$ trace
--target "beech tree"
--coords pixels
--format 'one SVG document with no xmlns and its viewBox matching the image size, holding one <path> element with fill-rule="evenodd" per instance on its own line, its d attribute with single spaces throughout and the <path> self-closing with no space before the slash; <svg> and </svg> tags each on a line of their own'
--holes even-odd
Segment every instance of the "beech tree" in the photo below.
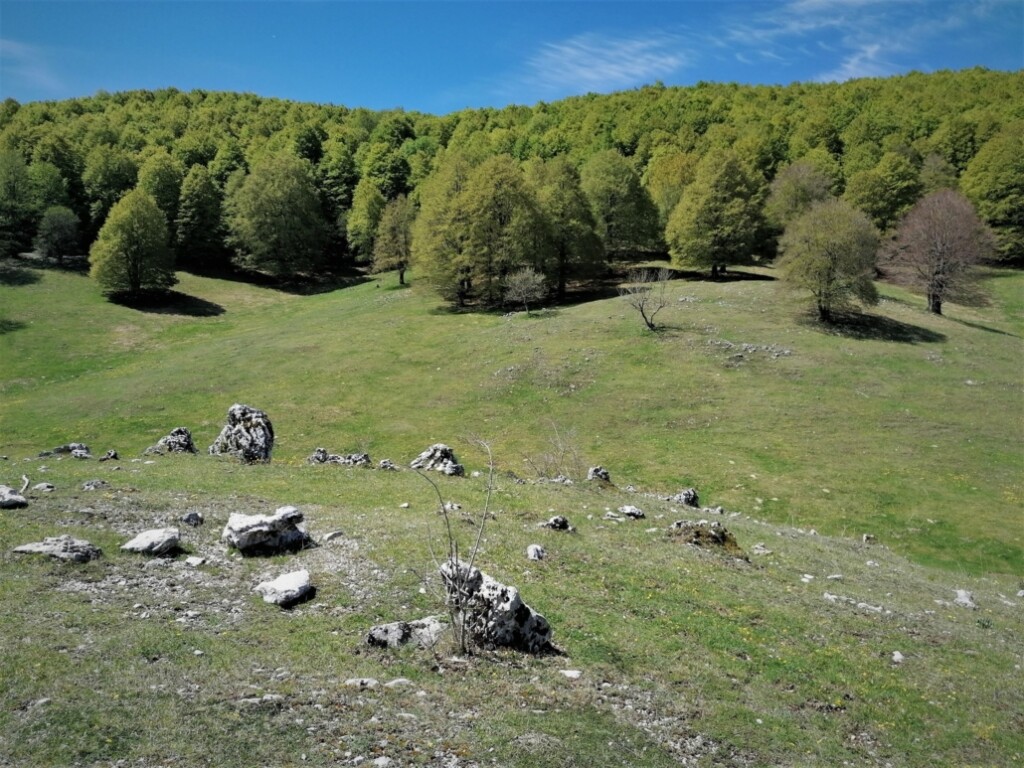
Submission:
<svg viewBox="0 0 1024 768">
<path fill-rule="evenodd" d="M 1024 121 L 1019 121 L 1008 126 L 984 145 L 971 161 L 961 178 L 961 189 L 976 206 L 979 214 L 996 232 L 999 257 L 1009 260 L 1024 258 Z"/>
<path fill-rule="evenodd" d="M 924 292 L 931 312 L 941 315 L 943 300 L 959 296 L 972 282 L 974 266 L 994 252 L 994 239 L 990 231 L 977 214 L 969 200 L 960 193 L 950 189 L 941 189 L 921 199 L 910 211 L 900 225 L 894 246 L 894 261 L 905 270 L 911 284 Z"/>
<path fill-rule="evenodd" d="M 113 205 L 126 192 L 135 186 L 137 175 L 137 165 L 125 152 L 106 145 L 101 145 L 94 148 L 87 156 L 82 176 L 85 191 L 89 204 L 90 223 L 93 233 L 99 229 Z"/>
<path fill-rule="evenodd" d="M 64 206 L 51 206 L 45 210 L 41 219 L 34 242 L 35 249 L 43 256 L 49 258 L 56 258 L 59 264 L 63 264 L 63 256 L 78 252 L 79 244 L 79 220 L 76 214 L 70 209 Z"/>
<path fill-rule="evenodd" d="M 385 205 L 378 226 L 373 253 L 373 272 L 380 272 L 394 269 L 398 270 L 400 286 L 405 284 L 404 275 L 410 264 L 412 244 L 412 227 L 415 216 L 415 209 L 411 201 L 406 196 L 402 195 Z"/>
<path fill-rule="evenodd" d="M 358 261 L 366 262 L 372 258 L 374 251 L 374 242 L 378 226 L 386 204 L 386 199 L 374 180 L 369 177 L 363 177 L 356 186 L 352 202 L 352 207 L 348 214 L 346 223 L 348 243 Z"/>
<path fill-rule="evenodd" d="M 0 257 L 17 254 L 28 249 L 31 245 L 37 211 L 33 189 L 27 165 L 19 153 L 11 151 L 0 151 Z"/>
<path fill-rule="evenodd" d="M 832 180 L 809 161 L 799 161 L 780 171 L 770 185 L 770 192 L 765 204 L 765 214 L 771 223 L 783 229 L 788 222 L 808 210 L 813 204 L 827 199 L 832 196 L 831 192 L 833 184 Z"/>
<path fill-rule="evenodd" d="M 178 212 L 179 200 L 184 175 L 180 162 L 173 158 L 165 151 L 157 151 L 150 155 L 142 164 L 138 172 L 138 186 L 150 194 L 166 216 L 172 241 L 174 240 L 174 228 Z"/>
<path fill-rule="evenodd" d="M 150 195 L 138 187 L 124 196 L 112 207 L 89 252 L 90 276 L 98 282 L 106 295 L 120 294 L 137 295 L 145 291 L 164 290 L 176 284 L 173 252 L 168 245 L 168 229 L 165 215 Z"/>
<path fill-rule="evenodd" d="M 590 203 L 596 222 L 596 231 L 601 238 L 607 253 L 632 253 L 650 250 L 656 247 L 660 240 L 657 211 L 648 193 L 641 184 L 640 178 L 630 161 L 615 150 L 605 150 L 590 157 L 581 169 L 581 186 Z"/>
<path fill-rule="evenodd" d="M 807 290 L 813 295 L 820 321 L 830 321 L 837 310 L 847 307 L 852 297 L 869 306 L 877 302 L 877 293 L 873 282 L 879 238 L 877 231 L 865 214 L 841 200 L 828 200 L 814 204 L 807 212 L 790 222 L 780 241 L 779 246 L 782 255 L 779 264 L 784 279 L 793 286 Z"/>
<path fill-rule="evenodd" d="M 844 196 L 851 204 L 863 211 L 870 217 L 879 230 L 884 232 L 894 226 L 921 194 L 922 188 L 918 171 L 905 156 L 893 152 L 887 152 L 873 169 L 856 173 L 849 179 Z"/>
<path fill-rule="evenodd" d="M 224 242 L 224 232 L 222 222 L 222 196 L 211 172 L 204 166 L 194 165 L 189 171 L 181 185 L 175 224 L 175 247 L 180 263 L 206 267 L 218 267 L 227 266 L 227 253 Z"/>
</svg>

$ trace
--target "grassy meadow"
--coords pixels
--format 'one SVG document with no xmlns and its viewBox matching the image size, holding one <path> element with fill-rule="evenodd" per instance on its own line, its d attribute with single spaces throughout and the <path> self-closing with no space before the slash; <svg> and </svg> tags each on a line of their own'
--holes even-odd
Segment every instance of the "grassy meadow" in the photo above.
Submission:
<svg viewBox="0 0 1024 768">
<path fill-rule="evenodd" d="M 0 513 L 0 765 L 347 765 L 390 757 L 393 765 L 1002 766 L 1024 761 L 1024 596 L 1024 274 L 993 269 L 986 278 L 990 304 L 928 315 L 922 298 L 881 283 L 882 303 L 858 322 L 822 329 L 766 269 L 751 269 L 719 282 L 675 279 L 656 335 L 615 295 L 528 314 L 458 314 L 388 275 L 335 291 L 306 295 L 181 273 L 175 302 L 142 310 L 110 304 L 82 274 L 9 261 L 0 265 L 0 455 L 0 482 L 20 488 L 22 474 L 58 486 L 53 494 L 30 493 L 29 509 Z M 481 519 L 487 464 L 474 439 L 490 443 L 498 471 L 479 564 L 549 618 L 563 656 L 532 658 L 502 651 L 455 658 L 450 647 L 380 653 L 361 644 L 369 625 L 441 612 L 430 553 L 444 547 L 432 489 L 417 475 L 305 464 L 315 447 L 407 463 L 432 442 L 447 442 L 476 477 L 438 480 L 443 496 L 462 505 L 454 529 L 465 543 Z M 140 452 L 176 426 L 188 426 L 201 450 L 213 441 L 234 401 L 267 410 L 277 435 L 273 464 L 252 467 L 204 455 L 143 458 Z M 268 513 L 283 503 L 303 508 L 314 539 L 339 529 L 344 537 L 294 556 L 245 561 L 224 551 L 217 538 L 230 512 Z M 663 498 L 693 485 L 749 554 L 758 542 L 771 552 L 740 563 L 681 545 L 664 532 L 672 520 L 697 516 Z M 133 533 L 169 523 L 193 508 L 207 516 L 202 528 L 183 528 L 185 550 L 208 561 L 194 570 L 178 560 L 148 564 L 117 549 Z M 81 567 L 12 555 L 13 546 L 62 533 L 88 538 L 105 556 Z M 264 604 L 251 590 L 258 581 L 300 566 L 312 572 L 318 596 L 289 612 Z M 32 457 L 71 440 L 120 453 L 119 463 Z M 628 524 L 603 520 L 605 511 L 630 503 L 648 516 Z M 345 680 L 408 678 L 409 687 L 356 690 Z M 564 535 L 535 525 L 555 513 L 567 515 L 578 532 Z M 579 477 L 597 463 L 609 469 L 615 487 L 599 488 Z M 532 483 L 538 472 L 576 476 L 574 486 Z M 542 543 L 550 556 L 537 564 L 522 554 L 529 543 Z M 956 588 L 973 592 L 977 609 L 952 605 Z M 79 490 L 92 477 L 110 482 L 106 491 Z"/>
</svg>

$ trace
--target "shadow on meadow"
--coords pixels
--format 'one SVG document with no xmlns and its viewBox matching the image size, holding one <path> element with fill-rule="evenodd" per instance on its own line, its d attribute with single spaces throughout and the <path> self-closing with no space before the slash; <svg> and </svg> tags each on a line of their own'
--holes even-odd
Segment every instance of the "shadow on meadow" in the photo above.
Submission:
<svg viewBox="0 0 1024 768">
<path fill-rule="evenodd" d="M 26 327 L 25 323 L 20 321 L 4 318 L 0 318 L 0 335 L 2 335 L 20 330 Z"/>
<path fill-rule="evenodd" d="M 41 279 L 39 272 L 35 269 L 27 268 L 8 259 L 0 261 L 0 285 L 9 286 L 23 286 L 38 283 Z"/>
<path fill-rule="evenodd" d="M 888 341 L 907 344 L 926 343 L 941 343 L 947 340 L 946 335 L 926 328 L 909 324 L 884 316 L 867 313 L 847 312 L 835 313 L 832 321 L 824 324 L 818 320 L 816 314 L 809 313 L 799 320 L 800 324 L 829 335 L 860 340 Z"/>
<path fill-rule="evenodd" d="M 127 295 L 123 294 L 111 296 L 111 301 L 120 305 L 143 312 L 156 314 L 179 315 L 194 317 L 214 317 L 224 314 L 225 310 L 223 306 L 207 300 L 172 290 L 173 291 L 145 293 L 138 295 Z"/>
</svg>

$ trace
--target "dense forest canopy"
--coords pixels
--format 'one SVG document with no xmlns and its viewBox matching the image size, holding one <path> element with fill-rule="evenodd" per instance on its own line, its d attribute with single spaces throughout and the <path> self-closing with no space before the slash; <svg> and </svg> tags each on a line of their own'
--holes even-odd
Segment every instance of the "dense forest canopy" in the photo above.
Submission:
<svg viewBox="0 0 1024 768">
<path fill-rule="evenodd" d="M 403 219 L 411 237 L 411 263 L 451 301 L 501 302 L 501 277 L 528 266 L 547 277 L 553 291 L 563 291 L 567 280 L 594 273 L 595 260 L 670 253 L 677 264 L 705 268 L 774 256 L 781 228 L 767 203 L 779 172 L 797 164 L 823 188 L 861 210 L 881 232 L 891 231 L 922 196 L 942 187 L 960 188 L 995 232 L 1000 259 L 1024 259 L 1024 73 L 976 70 L 782 86 L 700 83 L 691 87 L 646 86 L 637 90 L 498 109 L 470 109 L 442 116 L 291 102 L 245 94 L 175 90 L 105 93 L 61 102 L 0 103 L 0 248 L 6 253 L 29 249 L 47 210 L 57 205 L 72 210 L 79 220 L 82 252 L 92 246 L 114 204 L 133 189 L 145 190 L 168 219 L 168 242 L 181 266 L 212 268 L 229 264 L 286 276 L 312 275 L 371 261 L 382 220 L 394 239 L 394 219 L 387 205 L 405 195 L 414 212 Z M 732 227 L 722 239 L 691 231 L 698 219 Z"/>
</svg>

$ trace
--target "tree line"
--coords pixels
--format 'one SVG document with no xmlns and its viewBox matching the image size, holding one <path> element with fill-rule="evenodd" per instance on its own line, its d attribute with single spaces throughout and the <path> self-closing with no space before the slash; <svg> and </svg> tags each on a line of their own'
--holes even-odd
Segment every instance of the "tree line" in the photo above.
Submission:
<svg viewBox="0 0 1024 768">
<path fill-rule="evenodd" d="M 382 112 L 204 91 L 135 91 L 54 102 L 0 103 L 0 256 L 34 248 L 53 257 L 89 250 L 93 273 L 109 293 L 169 287 L 175 267 L 202 270 L 249 269 L 285 278 L 314 277 L 359 265 L 398 270 L 402 282 L 408 267 L 452 304 L 503 305 L 527 272 L 549 293 L 561 296 L 573 282 L 603 273 L 609 261 L 669 256 L 675 266 L 719 272 L 734 265 L 775 258 L 794 276 L 805 270 L 796 255 L 823 247 L 811 243 L 822 222 L 866 246 L 856 227 L 890 244 L 913 207 L 941 190 L 955 191 L 995 234 L 990 253 L 1010 262 L 1024 259 L 1024 74 L 973 69 L 832 84 L 757 86 L 701 83 L 684 89 L 654 85 L 606 96 L 590 95 L 530 106 L 469 110 L 438 116 L 393 110 Z M 862 281 L 853 280 L 846 294 L 871 299 Z M 906 240 L 889 252 L 910 253 Z M 896 271 L 920 271 L 903 261 Z"/>
</svg>

